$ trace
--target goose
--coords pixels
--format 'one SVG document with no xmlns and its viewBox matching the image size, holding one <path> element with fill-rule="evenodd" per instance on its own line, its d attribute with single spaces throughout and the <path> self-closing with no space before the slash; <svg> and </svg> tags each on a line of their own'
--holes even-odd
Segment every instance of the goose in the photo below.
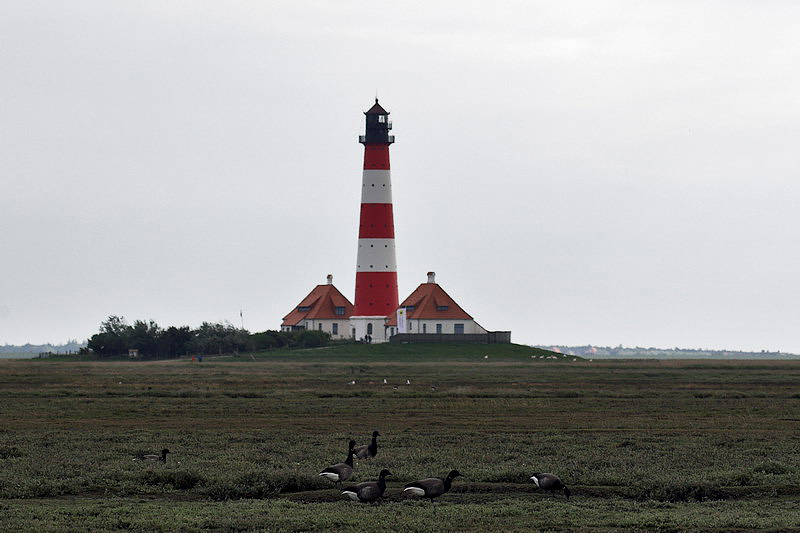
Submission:
<svg viewBox="0 0 800 533">
<path fill-rule="evenodd" d="M 551 493 L 551 495 L 554 494 L 554 491 L 563 490 L 565 496 L 569 500 L 570 491 L 565 484 L 561 481 L 559 477 L 551 473 L 533 473 L 529 480 L 533 481 L 536 485 L 536 490 L 540 488 Z"/>
<path fill-rule="evenodd" d="M 407 493 L 416 496 L 429 498 L 433 504 L 434 498 L 442 495 L 450 490 L 452 482 L 455 477 L 462 476 L 457 470 L 451 470 L 445 479 L 433 478 L 428 478 L 420 480 L 407 484 L 403 490 L 403 494 Z"/>
<path fill-rule="evenodd" d="M 391 474 L 390 470 L 384 469 L 380 472 L 378 481 L 372 481 L 362 482 L 355 485 L 349 486 L 343 489 L 342 494 L 347 496 L 354 501 L 359 501 L 363 503 L 370 503 L 374 502 L 383 496 L 386 488 L 386 483 L 385 478 Z"/>
<path fill-rule="evenodd" d="M 319 475 L 333 482 L 338 485 L 342 481 L 346 480 L 352 475 L 353 469 L 353 449 L 356 443 L 353 439 L 349 441 L 347 458 L 344 462 L 335 464 L 327 467 L 320 472 Z"/>
<path fill-rule="evenodd" d="M 171 453 L 170 450 L 166 448 L 162 450 L 160 455 L 156 454 L 144 454 L 136 456 L 136 459 L 142 460 L 155 461 L 159 461 L 166 464 L 167 454 Z"/>
<path fill-rule="evenodd" d="M 381 434 L 377 431 L 373 431 L 372 436 L 372 442 L 368 445 L 364 445 L 354 448 L 354 454 L 357 459 L 371 458 L 377 455 L 378 448 L 377 443 L 377 438 Z"/>
</svg>

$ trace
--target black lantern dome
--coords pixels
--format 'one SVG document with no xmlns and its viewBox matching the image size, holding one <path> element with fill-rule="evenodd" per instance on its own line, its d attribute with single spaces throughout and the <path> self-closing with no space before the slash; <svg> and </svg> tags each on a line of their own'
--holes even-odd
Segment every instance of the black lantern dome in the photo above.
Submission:
<svg viewBox="0 0 800 533">
<path fill-rule="evenodd" d="M 359 137 L 359 142 L 363 144 L 390 144 L 394 142 L 394 136 L 389 135 L 389 131 L 393 128 L 388 116 L 390 113 L 381 107 L 376 97 L 375 103 L 369 110 L 365 112 L 366 120 L 366 134 Z"/>
</svg>

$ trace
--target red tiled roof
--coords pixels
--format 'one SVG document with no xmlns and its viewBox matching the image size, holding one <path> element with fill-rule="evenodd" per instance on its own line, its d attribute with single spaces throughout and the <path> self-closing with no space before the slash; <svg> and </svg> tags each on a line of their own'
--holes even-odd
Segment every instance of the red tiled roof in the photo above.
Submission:
<svg viewBox="0 0 800 533">
<path fill-rule="evenodd" d="M 376 97 L 375 104 L 364 114 L 375 114 L 388 115 L 389 113 L 380 106 L 378 102 L 378 99 Z"/>
<path fill-rule="evenodd" d="M 418 286 L 416 290 L 401 303 L 399 307 L 405 307 L 414 306 L 413 310 L 407 311 L 406 317 L 413 320 L 456 319 L 469 320 L 473 318 L 467 313 L 436 283 L 423 283 Z M 397 325 L 396 312 L 387 317 L 386 325 L 393 326 Z M 439 308 L 447 306 L 447 310 L 438 310 Z"/>
<path fill-rule="evenodd" d="M 341 294 L 332 284 L 325 284 L 323 285 L 318 285 L 288 314 L 283 319 L 282 326 L 290 326 L 299 325 L 303 320 L 310 319 L 347 319 L 353 314 L 353 306 L 348 299 Z M 344 315 L 339 315 L 335 314 L 335 307 L 344 307 Z M 300 311 L 299 308 L 306 308 L 310 308 L 306 311 Z"/>
</svg>

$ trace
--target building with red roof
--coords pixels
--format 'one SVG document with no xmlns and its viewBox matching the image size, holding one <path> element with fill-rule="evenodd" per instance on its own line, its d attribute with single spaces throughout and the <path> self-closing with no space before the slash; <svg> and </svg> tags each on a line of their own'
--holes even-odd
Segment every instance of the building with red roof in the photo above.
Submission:
<svg viewBox="0 0 800 533">
<path fill-rule="evenodd" d="M 333 275 L 328 275 L 326 284 L 317 286 L 288 314 L 284 317 L 281 326 L 281 331 L 306 330 L 315 330 L 327 332 L 335 339 L 351 338 L 349 319 L 353 312 L 353 305 L 333 284 Z"/>
<path fill-rule="evenodd" d="M 422 283 L 400 304 L 398 310 L 403 310 L 405 325 L 398 323 L 398 313 L 388 316 L 386 324 L 394 333 L 396 327 L 398 333 L 427 334 L 487 334 L 487 330 L 478 324 L 440 285 L 435 282 L 435 272 L 427 272 L 427 283 Z"/>
</svg>

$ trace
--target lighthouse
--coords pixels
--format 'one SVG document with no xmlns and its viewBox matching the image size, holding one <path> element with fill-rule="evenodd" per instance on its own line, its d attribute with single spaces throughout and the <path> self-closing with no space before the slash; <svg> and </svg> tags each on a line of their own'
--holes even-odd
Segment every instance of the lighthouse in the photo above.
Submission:
<svg viewBox="0 0 800 533">
<path fill-rule="evenodd" d="M 373 342 L 387 342 L 394 328 L 386 327 L 386 317 L 393 314 L 398 306 L 398 293 L 389 150 L 390 145 L 394 142 L 394 136 L 390 135 L 391 125 L 389 114 L 378 102 L 376 97 L 375 104 L 365 113 L 366 125 L 365 134 L 359 137 L 359 142 L 364 145 L 364 157 L 360 214 L 354 311 L 350 318 L 351 333 L 355 339 L 369 339 Z"/>
</svg>

